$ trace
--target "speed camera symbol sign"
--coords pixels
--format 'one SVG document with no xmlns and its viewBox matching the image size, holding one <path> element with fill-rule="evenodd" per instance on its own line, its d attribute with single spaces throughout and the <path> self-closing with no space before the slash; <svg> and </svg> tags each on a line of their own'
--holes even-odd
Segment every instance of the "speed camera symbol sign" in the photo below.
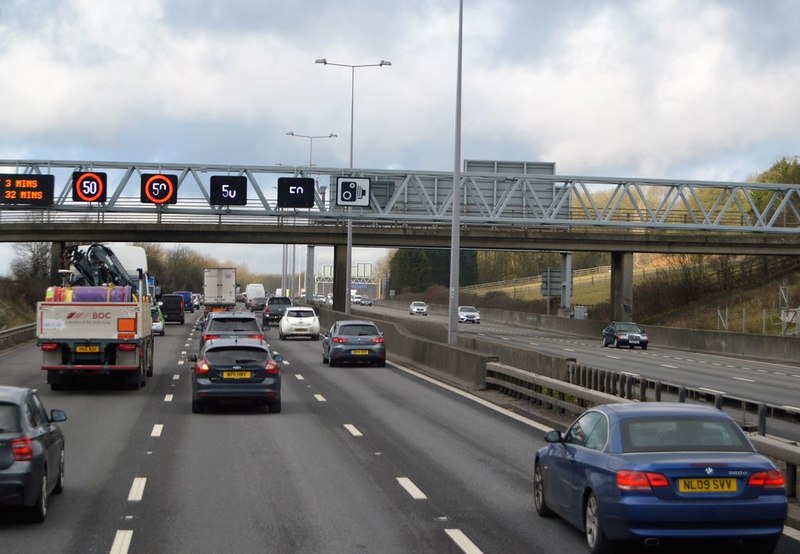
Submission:
<svg viewBox="0 0 800 554">
<path fill-rule="evenodd" d="M 337 206 L 355 206 L 368 207 L 370 202 L 370 178 L 337 177 Z"/>
</svg>

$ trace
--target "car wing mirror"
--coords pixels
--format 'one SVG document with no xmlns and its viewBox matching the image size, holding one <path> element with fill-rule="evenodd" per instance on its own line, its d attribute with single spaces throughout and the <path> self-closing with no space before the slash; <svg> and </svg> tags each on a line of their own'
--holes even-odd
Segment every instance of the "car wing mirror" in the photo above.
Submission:
<svg viewBox="0 0 800 554">
<path fill-rule="evenodd" d="M 192 362 L 197 362 L 197 355 L 192 354 L 187 356 L 187 361 Z"/>
<path fill-rule="evenodd" d="M 273 360 L 277 363 L 282 363 L 284 359 L 282 355 L 278 354 L 274 354 L 276 355 L 273 355 Z"/>
<path fill-rule="evenodd" d="M 549 443 L 563 442 L 563 437 L 560 432 L 556 430 L 548 431 L 544 436 L 544 440 Z"/>
<path fill-rule="evenodd" d="M 67 416 L 66 412 L 60 409 L 52 409 L 50 413 L 50 422 L 62 422 L 67 420 Z"/>
</svg>

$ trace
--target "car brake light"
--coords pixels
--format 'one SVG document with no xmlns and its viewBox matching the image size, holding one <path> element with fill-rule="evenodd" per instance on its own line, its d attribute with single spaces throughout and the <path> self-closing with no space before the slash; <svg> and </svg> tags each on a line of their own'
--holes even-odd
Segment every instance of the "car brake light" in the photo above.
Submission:
<svg viewBox="0 0 800 554">
<path fill-rule="evenodd" d="M 337 343 L 345 343 L 347 342 L 347 338 L 345 337 L 334 337 L 332 340 L 332 342 Z"/>
<path fill-rule="evenodd" d="M 20 438 L 14 439 L 11 442 L 14 460 L 17 461 L 31 461 L 33 458 L 33 442 L 29 436 L 25 436 Z"/>
<path fill-rule="evenodd" d="M 203 375 L 209 373 L 209 368 L 205 360 L 200 360 L 196 363 L 195 368 L 195 374 L 198 375 Z"/>
<path fill-rule="evenodd" d="M 121 343 L 118 345 L 118 349 L 122 351 L 135 351 L 137 347 L 137 345 L 132 343 Z"/>
<path fill-rule="evenodd" d="M 58 350 L 58 344 L 56 343 L 45 343 L 41 344 L 41 349 L 44 351 L 54 351 Z"/>
<path fill-rule="evenodd" d="M 267 361 L 265 368 L 267 374 L 269 374 L 274 375 L 279 374 L 280 370 L 278 364 L 272 359 L 271 359 Z"/>
<path fill-rule="evenodd" d="M 624 490 L 635 490 L 646 491 L 656 487 L 663 487 L 668 486 L 668 481 L 665 475 L 653 472 L 631 471 L 624 470 L 617 472 L 617 487 Z"/>
<path fill-rule="evenodd" d="M 252 335 L 248 335 L 248 337 L 246 338 L 260 340 L 264 340 L 264 335 L 262 334 L 254 334 Z"/>
<path fill-rule="evenodd" d="M 783 488 L 785 483 L 782 473 L 778 470 L 770 470 L 768 471 L 757 472 L 751 475 L 748 481 L 748 485 L 753 486 L 758 486 L 766 488 Z"/>
<path fill-rule="evenodd" d="M 375 337 L 377 338 L 372 338 L 371 341 L 373 343 L 384 343 L 384 338 L 382 337 Z"/>
<path fill-rule="evenodd" d="M 207 334 L 203 336 L 203 340 L 206 341 L 215 340 L 221 337 L 220 336 L 220 335 Z"/>
</svg>

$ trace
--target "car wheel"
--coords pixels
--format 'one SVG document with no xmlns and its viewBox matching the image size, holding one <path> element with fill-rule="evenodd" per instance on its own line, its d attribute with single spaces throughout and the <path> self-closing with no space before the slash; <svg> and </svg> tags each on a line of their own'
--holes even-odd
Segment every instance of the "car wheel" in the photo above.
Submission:
<svg viewBox="0 0 800 554">
<path fill-rule="evenodd" d="M 47 510 L 47 502 L 48 498 L 47 485 L 47 473 L 45 468 L 42 477 L 40 490 L 38 496 L 33 506 L 30 507 L 28 513 L 30 521 L 37 523 L 41 523 L 45 521 Z"/>
<path fill-rule="evenodd" d="M 284 333 L 279 333 L 279 339 L 282 341 L 286 340 L 286 335 L 282 334 Z"/>
<path fill-rule="evenodd" d="M 621 348 L 621 345 L 618 339 L 614 339 L 613 344 L 614 347 L 618 349 Z"/>
<path fill-rule="evenodd" d="M 53 494 L 62 494 L 64 486 L 65 462 L 65 452 L 63 447 L 60 452 L 59 466 L 58 479 L 53 490 Z"/>
<path fill-rule="evenodd" d="M 780 536 L 774 536 L 772 537 L 765 537 L 759 538 L 743 539 L 743 542 L 745 550 L 748 554 L 770 554 L 775 550 Z"/>
<path fill-rule="evenodd" d="M 51 383 L 50 386 L 51 390 L 54 391 L 59 391 L 63 390 L 64 386 L 62 383 Z"/>
<path fill-rule="evenodd" d="M 603 348 L 608 347 L 608 343 L 605 338 L 604 336 L 602 339 L 602 346 L 605 347 Z"/>
<path fill-rule="evenodd" d="M 282 408 L 280 399 L 278 400 L 269 404 L 269 409 L 270 413 L 280 413 Z"/>
<path fill-rule="evenodd" d="M 329 359 L 329 366 L 331 367 L 335 367 L 339 365 L 339 362 L 332 360 L 334 359 Z"/>
<path fill-rule="evenodd" d="M 539 516 L 544 518 L 551 517 L 555 514 L 548 506 L 546 501 L 543 483 L 543 479 L 540 461 L 536 459 L 534 471 L 534 498 L 535 508 Z"/>
<path fill-rule="evenodd" d="M 386 362 L 385 360 L 381 360 L 376 363 L 376 367 L 384 367 L 386 366 Z"/>
<path fill-rule="evenodd" d="M 192 400 L 192 413 L 196 414 L 198 413 L 202 413 L 204 407 L 202 402 L 198 400 Z"/>
<path fill-rule="evenodd" d="M 647 350 L 647 344 L 643 344 L 645 345 L 642 345 L 642 350 Z"/>
<path fill-rule="evenodd" d="M 584 517 L 584 523 L 585 535 L 589 551 L 593 554 L 611 554 L 614 550 L 614 544 L 606 538 L 601 525 L 598 503 L 595 495 L 591 492 L 585 504 Z"/>
<path fill-rule="evenodd" d="M 323 348 L 322 356 L 322 360 L 323 364 L 325 364 L 329 363 L 329 359 L 326 355 L 324 350 Z"/>
</svg>

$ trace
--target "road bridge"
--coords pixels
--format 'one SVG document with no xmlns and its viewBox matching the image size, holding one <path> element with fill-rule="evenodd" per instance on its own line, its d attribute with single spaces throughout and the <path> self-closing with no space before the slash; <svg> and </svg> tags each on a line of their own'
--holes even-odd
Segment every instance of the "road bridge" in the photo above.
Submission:
<svg viewBox="0 0 800 554">
<path fill-rule="evenodd" d="M 342 308 L 348 288 L 345 277 L 348 219 L 352 221 L 352 246 L 449 248 L 453 190 L 453 172 L 202 164 L 24 160 L 0 160 L 4 193 L 0 203 L 0 240 L 7 242 L 42 241 L 56 242 L 121 241 L 251 243 L 330 245 L 334 247 L 334 307 Z M 800 242 L 800 185 L 563 176 L 544 173 L 507 173 L 496 165 L 491 170 L 462 172 L 461 248 L 521 251 L 606 251 L 612 254 L 612 310 L 616 319 L 629 319 L 632 306 L 632 257 L 634 252 L 715 254 L 796 255 Z M 279 178 L 312 178 L 313 193 L 304 207 L 288 207 L 279 190 Z M 367 180 L 369 189 L 364 205 L 342 204 L 339 185 L 343 178 Z M 236 199 L 222 195 L 236 189 Z"/>
</svg>

